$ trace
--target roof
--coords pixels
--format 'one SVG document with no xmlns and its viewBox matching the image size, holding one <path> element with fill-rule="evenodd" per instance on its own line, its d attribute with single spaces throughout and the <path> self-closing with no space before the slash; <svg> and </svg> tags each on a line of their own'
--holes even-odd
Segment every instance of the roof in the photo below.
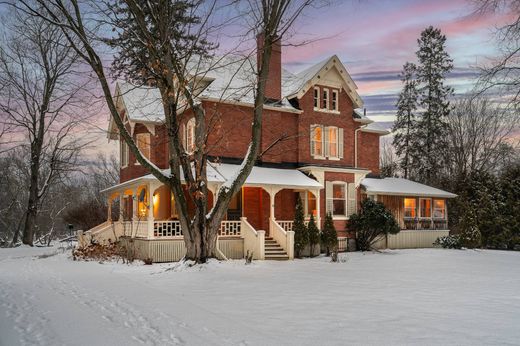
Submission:
<svg viewBox="0 0 520 346">
<path fill-rule="evenodd" d="M 401 178 L 385 178 L 381 179 L 373 178 L 366 178 L 361 181 L 361 184 L 367 193 L 388 195 L 407 196 L 430 197 L 451 198 L 458 197 L 455 194 L 432 187 L 409 180 Z"/>
<path fill-rule="evenodd" d="M 245 186 L 263 186 L 268 185 L 286 188 L 301 189 L 320 189 L 324 187 L 320 183 L 301 172 L 295 169 L 287 169 L 271 168 L 254 166 L 244 185 Z M 232 164 L 217 164 L 208 162 L 207 169 L 207 175 L 208 183 L 222 184 L 234 177 L 241 166 Z M 151 173 L 113 186 L 100 192 L 113 192 L 138 184 L 157 180 Z M 169 174 L 169 169 L 163 170 L 163 174 Z"/>
<path fill-rule="evenodd" d="M 205 81 L 200 84 L 203 88 L 197 96 L 201 99 L 207 99 L 220 100 L 224 102 L 236 102 L 254 105 L 256 71 L 257 66 L 256 57 L 249 57 L 230 55 L 226 56 L 217 56 L 200 61 L 196 59 L 188 65 L 192 74 Z M 343 86 L 353 101 L 355 107 L 359 107 L 363 104 L 360 97 L 356 91 L 357 87 L 337 56 L 334 55 L 300 72 L 294 74 L 282 68 L 282 100 L 272 106 L 290 111 L 299 111 L 288 102 L 288 97 L 293 97 L 306 91 L 320 75 L 324 75 L 334 67 L 338 70 Z M 137 86 L 124 81 L 118 81 L 116 87 L 116 96 L 120 96 L 127 112 L 127 116 L 130 121 L 158 123 L 164 122 L 164 112 L 160 93 L 157 88 L 145 86 Z"/>
</svg>

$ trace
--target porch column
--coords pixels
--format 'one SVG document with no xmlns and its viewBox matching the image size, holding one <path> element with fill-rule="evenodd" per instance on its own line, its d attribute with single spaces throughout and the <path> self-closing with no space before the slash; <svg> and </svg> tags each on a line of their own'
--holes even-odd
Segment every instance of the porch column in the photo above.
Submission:
<svg viewBox="0 0 520 346">
<path fill-rule="evenodd" d="M 153 196 L 155 188 L 154 184 L 149 184 L 147 185 L 148 195 L 148 210 L 147 223 L 148 239 L 152 239 L 154 236 L 154 205 Z"/>
<path fill-rule="evenodd" d="M 275 220 L 275 197 L 278 192 L 282 190 L 279 188 L 269 187 L 271 188 L 264 188 L 268 193 L 270 197 L 270 219 Z"/>
<path fill-rule="evenodd" d="M 316 201 L 316 209 L 317 213 L 316 218 L 316 222 L 318 226 L 318 229 L 322 230 L 321 223 L 321 214 L 320 207 L 321 203 L 320 198 L 320 189 L 316 189 L 313 194 L 315 195 Z"/>
<path fill-rule="evenodd" d="M 138 187 L 137 187 L 132 190 L 132 221 L 134 222 L 138 220 Z"/>
<path fill-rule="evenodd" d="M 108 202 L 107 221 L 111 222 L 112 220 L 112 202 L 113 200 L 111 196 L 109 197 L 108 198 Z"/>
<path fill-rule="evenodd" d="M 124 216 L 124 193 L 119 193 L 119 201 L 120 205 L 119 216 L 119 222 L 123 222 Z"/>
</svg>

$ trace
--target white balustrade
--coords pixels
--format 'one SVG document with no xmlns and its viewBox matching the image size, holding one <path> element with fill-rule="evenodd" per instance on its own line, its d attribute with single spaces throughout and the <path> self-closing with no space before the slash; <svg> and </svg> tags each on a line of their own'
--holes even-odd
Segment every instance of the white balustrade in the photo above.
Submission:
<svg viewBox="0 0 520 346">
<path fill-rule="evenodd" d="M 154 237 L 179 237 L 183 235 L 180 223 L 180 221 L 154 221 Z"/>
<path fill-rule="evenodd" d="M 221 223 L 221 227 L 219 232 L 219 236 L 237 236 L 237 237 L 241 236 L 241 221 L 239 220 L 237 221 L 222 221 Z"/>
</svg>

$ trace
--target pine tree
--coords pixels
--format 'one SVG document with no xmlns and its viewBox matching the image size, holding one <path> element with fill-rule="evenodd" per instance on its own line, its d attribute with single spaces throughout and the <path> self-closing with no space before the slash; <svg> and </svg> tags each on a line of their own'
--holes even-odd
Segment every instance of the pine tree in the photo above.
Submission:
<svg viewBox="0 0 520 346">
<path fill-rule="evenodd" d="M 306 246 L 309 242 L 309 238 L 308 231 L 307 227 L 304 222 L 304 212 L 302 202 L 300 197 L 298 196 L 296 204 L 295 216 L 293 225 L 294 237 L 294 245 L 295 253 L 296 257 L 300 258 L 302 252 Z"/>
<path fill-rule="evenodd" d="M 320 233 L 318 228 L 314 219 L 314 217 L 311 213 L 310 220 L 307 227 L 308 231 L 309 242 L 310 248 L 310 257 L 314 257 L 314 250 L 316 245 L 319 244 L 320 240 Z"/>
<path fill-rule="evenodd" d="M 327 213 L 324 223 L 323 229 L 321 235 L 321 239 L 322 243 L 326 250 L 326 255 L 330 257 L 331 251 L 335 250 L 338 245 L 338 241 L 336 229 L 335 229 L 331 213 Z"/>
<path fill-rule="evenodd" d="M 409 177 L 410 161 L 411 159 L 410 152 L 414 145 L 414 134 L 416 130 L 416 118 L 415 113 L 417 109 L 418 97 L 416 74 L 417 67 L 414 63 L 407 62 L 403 67 L 401 75 L 401 80 L 403 84 L 403 88 L 399 95 L 396 106 L 397 110 L 396 120 L 393 127 L 394 136 L 393 145 L 399 158 L 399 165 L 403 171 L 405 179 Z"/>
<path fill-rule="evenodd" d="M 444 158 L 443 153 L 444 141 L 446 130 L 446 118 L 450 111 L 449 97 L 453 94 L 453 89 L 443 84 L 446 76 L 453 69 L 453 62 L 446 50 L 446 37 L 437 29 L 430 26 L 423 31 L 418 41 L 419 49 L 416 53 L 419 62 L 416 69 L 417 80 L 420 84 L 419 91 L 419 105 L 424 111 L 418 121 L 414 135 L 411 157 L 412 167 L 417 173 L 416 179 L 424 183 L 435 185 L 435 177 L 442 170 Z"/>
</svg>

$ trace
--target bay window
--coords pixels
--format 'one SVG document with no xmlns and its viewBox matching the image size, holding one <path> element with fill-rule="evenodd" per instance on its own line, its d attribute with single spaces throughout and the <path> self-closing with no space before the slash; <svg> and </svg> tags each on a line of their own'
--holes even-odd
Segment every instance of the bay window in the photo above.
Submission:
<svg viewBox="0 0 520 346">
<path fill-rule="evenodd" d="M 414 198 L 404 198 L 404 217 L 407 218 L 415 218 L 417 214 L 416 213 L 416 199 Z"/>
<path fill-rule="evenodd" d="M 446 209 L 445 200 L 441 200 L 435 199 L 433 202 L 433 217 L 436 218 L 441 219 L 445 219 L 446 217 Z"/>
<path fill-rule="evenodd" d="M 418 201 L 420 201 L 420 217 L 423 218 L 431 218 L 431 199 L 427 198 L 422 198 Z"/>
</svg>

